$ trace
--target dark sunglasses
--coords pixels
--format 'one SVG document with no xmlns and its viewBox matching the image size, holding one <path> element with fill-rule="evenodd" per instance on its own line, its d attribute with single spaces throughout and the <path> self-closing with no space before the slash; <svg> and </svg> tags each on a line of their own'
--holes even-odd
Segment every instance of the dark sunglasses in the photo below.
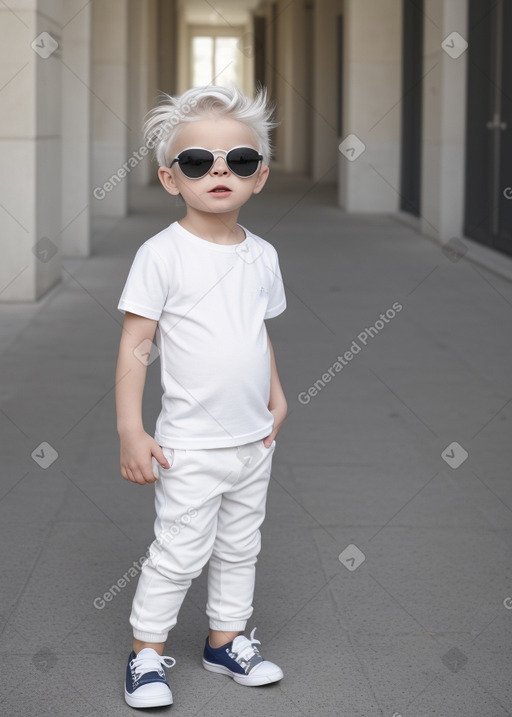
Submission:
<svg viewBox="0 0 512 717">
<path fill-rule="evenodd" d="M 218 157 L 222 156 L 231 172 L 240 177 L 246 178 L 255 174 L 263 157 L 253 148 L 241 146 L 235 147 L 228 151 L 220 150 L 211 151 L 200 147 L 190 147 L 180 152 L 171 162 L 170 168 L 177 162 L 182 174 L 191 179 L 198 179 L 204 177 L 211 169 Z"/>
</svg>

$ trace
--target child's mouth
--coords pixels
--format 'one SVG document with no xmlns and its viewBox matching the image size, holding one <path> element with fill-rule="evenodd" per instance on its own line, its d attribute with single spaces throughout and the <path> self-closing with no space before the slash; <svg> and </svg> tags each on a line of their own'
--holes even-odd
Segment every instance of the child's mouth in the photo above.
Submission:
<svg viewBox="0 0 512 717">
<path fill-rule="evenodd" d="M 222 194 L 227 194 L 231 191 L 228 187 L 219 185 L 211 190 L 210 191 L 209 193 Z"/>
</svg>

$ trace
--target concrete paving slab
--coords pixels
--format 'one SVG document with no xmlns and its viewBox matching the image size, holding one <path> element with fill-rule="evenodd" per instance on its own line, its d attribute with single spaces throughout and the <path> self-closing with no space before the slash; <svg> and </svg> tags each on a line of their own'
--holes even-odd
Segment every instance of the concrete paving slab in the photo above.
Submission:
<svg viewBox="0 0 512 717">
<path fill-rule="evenodd" d="M 169 674 L 176 698 L 173 715 L 215 715 L 377 717 L 499 717 L 512 714 L 510 689 L 512 506 L 510 419 L 511 383 L 510 371 L 512 283 L 466 258 L 453 263 L 435 243 L 388 215 L 346 215 L 335 206 L 335 188 L 273 173 L 265 191 L 244 208 L 239 220 L 278 248 L 289 310 L 268 323 L 290 412 L 279 436 L 262 535 L 253 618 L 266 654 L 284 667 L 286 678 L 277 686 L 247 690 L 203 670 L 200 659 L 207 628 L 205 613 L 207 569 L 193 582 L 167 646 L 178 662 Z M 147 187 L 133 195 L 134 214 L 124 220 L 96 222 L 93 257 L 63 262 L 63 281 L 35 305 L 0 305 L 2 472 L 0 490 L 3 579 L 0 589 L 1 714 L 9 717 L 131 715 L 122 698 L 122 680 L 131 640 L 128 618 L 137 578 L 129 578 L 102 607 L 94 606 L 147 550 L 154 520 L 153 491 L 126 483 L 120 476 L 114 402 L 114 373 L 123 316 L 115 308 L 137 246 L 184 213 L 159 187 Z M 160 405 L 159 365 L 149 367 L 144 403 L 144 423 L 151 433 Z M 299 399 L 356 340 L 361 350 L 305 404 Z M 371 338 L 368 331 L 397 300 L 403 308 Z M 365 555 L 357 566 L 353 545 Z"/>
</svg>

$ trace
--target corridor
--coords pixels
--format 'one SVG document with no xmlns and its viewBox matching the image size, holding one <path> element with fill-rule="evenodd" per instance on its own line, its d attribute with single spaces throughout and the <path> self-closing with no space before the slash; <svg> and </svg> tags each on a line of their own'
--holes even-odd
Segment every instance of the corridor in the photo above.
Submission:
<svg viewBox="0 0 512 717">
<path fill-rule="evenodd" d="M 465 244 L 443 248 L 391 214 L 348 214 L 336 206 L 336 186 L 273 171 L 265 189 L 244 208 L 239 221 L 278 249 L 289 308 L 280 316 L 267 322 L 290 412 L 278 437 L 257 573 L 255 610 L 247 628 L 256 627 L 264 655 L 281 665 L 286 677 L 276 685 L 247 689 L 201 668 L 201 653 L 206 633 L 206 571 L 193 583 L 165 651 L 178 662 L 168 674 L 175 700 L 174 717 L 312 717 L 504 717 L 511 714 L 512 577 L 510 564 L 512 495 L 510 430 L 512 386 L 510 371 L 512 283 L 464 256 Z M 3 679 L 0 684 L 0 713 L 8 717 L 123 717 L 133 713 L 123 700 L 121 684 L 132 637 L 128 620 L 139 562 L 152 539 L 153 488 L 136 486 L 121 479 L 114 399 L 114 374 L 123 316 L 115 308 L 137 246 L 184 213 L 182 207 L 155 185 L 132 187 L 131 215 L 118 219 L 96 218 L 91 257 L 63 259 L 63 279 L 37 303 L 0 305 L 3 471 L 0 507 L 2 566 L 0 637 Z M 159 360 L 149 365 L 144 402 L 145 428 L 151 434 L 159 408 Z"/>
</svg>

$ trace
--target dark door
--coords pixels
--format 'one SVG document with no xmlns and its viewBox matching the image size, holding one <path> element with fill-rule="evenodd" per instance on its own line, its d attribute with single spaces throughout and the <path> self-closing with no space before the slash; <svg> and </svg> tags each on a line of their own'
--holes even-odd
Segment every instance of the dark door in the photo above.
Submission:
<svg viewBox="0 0 512 717">
<path fill-rule="evenodd" d="M 510 41 L 512 30 L 512 3 L 508 0 L 470 0 L 469 5 L 466 148 L 465 219 L 464 231 L 467 236 L 494 249 L 512 254 L 512 45 Z"/>
<path fill-rule="evenodd" d="M 401 209 L 418 216 L 420 212 L 421 176 L 422 79 L 423 63 L 423 0 L 403 0 L 402 58 L 402 124 L 401 147 Z"/>
</svg>

